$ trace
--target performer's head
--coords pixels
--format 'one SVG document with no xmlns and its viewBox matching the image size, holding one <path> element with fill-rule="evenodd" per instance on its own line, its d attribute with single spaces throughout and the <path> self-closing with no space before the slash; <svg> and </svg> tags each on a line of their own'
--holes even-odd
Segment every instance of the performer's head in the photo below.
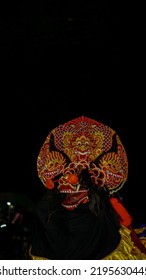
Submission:
<svg viewBox="0 0 146 280">
<path fill-rule="evenodd" d="M 108 197 L 120 190 L 127 179 L 128 173 L 128 164 L 126 152 L 120 139 L 116 132 L 108 126 L 97 121 L 83 116 L 81 116 L 57 127 L 49 133 L 38 155 L 37 164 L 38 175 L 42 182 L 49 191 L 56 193 L 56 195 L 60 196 L 62 206 L 71 211 L 83 204 L 89 203 L 89 207 L 91 211 L 96 213 L 99 211 L 102 202 L 101 197 L 108 202 Z"/>
</svg>

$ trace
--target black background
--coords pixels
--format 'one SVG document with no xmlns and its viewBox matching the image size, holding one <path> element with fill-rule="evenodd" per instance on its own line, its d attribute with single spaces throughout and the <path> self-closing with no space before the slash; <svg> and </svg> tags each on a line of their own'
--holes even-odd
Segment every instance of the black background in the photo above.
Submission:
<svg viewBox="0 0 146 280">
<path fill-rule="evenodd" d="M 126 206 L 138 222 L 146 222 L 145 181 L 145 67 L 145 52 L 144 35 L 145 25 L 143 9 L 139 9 L 127 3 L 114 1 L 53 1 L 28 1 L 16 3 L 4 3 L 1 12 L 1 33 L 0 56 L 2 68 L 1 83 L 1 192 L 10 191 L 19 192 L 27 195 L 36 202 L 45 191 L 38 178 L 36 167 L 36 162 L 39 151 L 50 130 L 62 123 L 79 116 L 84 115 L 102 122 L 112 127 L 119 135 L 126 149 L 129 161 L 129 177 L 122 191 Z"/>
</svg>

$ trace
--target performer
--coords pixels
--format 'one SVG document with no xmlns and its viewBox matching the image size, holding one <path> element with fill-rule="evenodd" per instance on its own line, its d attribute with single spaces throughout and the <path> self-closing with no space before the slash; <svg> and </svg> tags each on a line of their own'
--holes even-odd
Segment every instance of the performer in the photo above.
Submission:
<svg viewBox="0 0 146 280">
<path fill-rule="evenodd" d="M 97 121 L 87 117 L 81 116 L 58 126 L 49 133 L 38 155 L 37 164 L 38 175 L 42 183 L 46 188 L 46 194 L 37 205 L 34 214 L 31 244 L 29 254 L 29 258 L 33 260 L 45 259 L 72 260 L 74 259 L 79 260 L 89 259 L 94 260 L 146 260 L 146 248 L 143 241 L 145 237 L 141 239 L 132 227 L 132 218 L 123 205 L 119 193 L 127 179 L 128 173 L 128 164 L 127 155 L 123 145 L 117 133 L 110 127 Z"/>
</svg>

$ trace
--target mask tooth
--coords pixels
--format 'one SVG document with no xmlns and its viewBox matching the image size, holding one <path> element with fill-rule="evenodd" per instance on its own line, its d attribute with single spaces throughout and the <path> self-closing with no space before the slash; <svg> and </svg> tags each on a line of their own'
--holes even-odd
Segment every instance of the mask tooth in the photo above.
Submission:
<svg viewBox="0 0 146 280">
<path fill-rule="evenodd" d="M 78 192 L 80 188 L 80 184 L 78 184 L 76 190 Z"/>
</svg>

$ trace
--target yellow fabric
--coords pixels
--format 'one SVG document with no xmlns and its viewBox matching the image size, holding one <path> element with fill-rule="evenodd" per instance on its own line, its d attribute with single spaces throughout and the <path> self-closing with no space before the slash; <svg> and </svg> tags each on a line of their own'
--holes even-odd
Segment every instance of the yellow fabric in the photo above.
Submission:
<svg viewBox="0 0 146 280">
<path fill-rule="evenodd" d="M 146 260 L 146 254 L 142 253 L 134 244 L 134 243 L 131 239 L 130 233 L 131 231 L 127 228 L 123 226 L 122 227 L 120 230 L 121 238 L 120 242 L 118 246 L 114 251 L 104 258 L 102 259 L 105 260 Z M 32 255 L 31 253 L 31 249 L 30 247 L 29 254 L 29 258 L 32 260 L 46 260 L 48 259 L 43 257 Z"/>
<path fill-rule="evenodd" d="M 30 245 L 29 254 L 29 259 L 32 260 L 49 260 L 46 258 L 42 257 L 33 255 L 32 253 L 31 255 L 31 247 Z"/>
<path fill-rule="evenodd" d="M 141 241 L 145 248 L 146 248 L 146 237 L 144 238 L 140 238 Z"/>
<path fill-rule="evenodd" d="M 123 226 L 120 230 L 121 238 L 121 240 L 118 247 L 110 254 L 103 259 L 106 260 L 146 260 L 146 254 L 142 253 L 134 244 L 134 243 L 131 239 L 130 233 L 131 231 L 127 228 Z"/>
<path fill-rule="evenodd" d="M 143 226 L 143 227 L 136 229 L 135 230 L 136 234 L 143 234 L 143 233 L 146 229 L 146 226 Z M 146 236 L 145 235 L 143 236 L 141 235 L 139 238 L 143 244 L 146 249 Z"/>
</svg>

